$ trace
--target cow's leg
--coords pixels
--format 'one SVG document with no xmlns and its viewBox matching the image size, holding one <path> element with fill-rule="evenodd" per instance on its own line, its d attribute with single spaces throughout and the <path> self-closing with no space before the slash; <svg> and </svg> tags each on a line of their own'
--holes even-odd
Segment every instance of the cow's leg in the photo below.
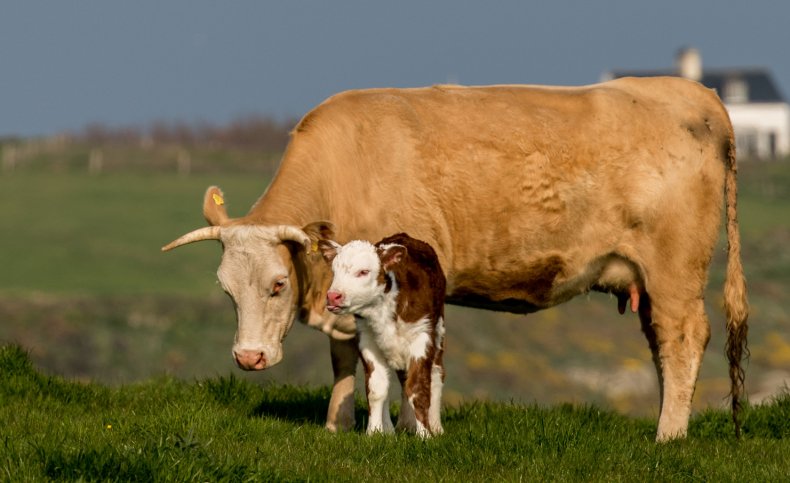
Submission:
<svg viewBox="0 0 790 483">
<path fill-rule="evenodd" d="M 429 412 L 432 399 L 431 395 L 432 383 L 432 371 L 433 363 L 430 358 L 424 357 L 417 359 L 412 359 L 407 370 L 407 377 L 402 389 L 409 406 L 414 413 L 414 417 L 416 421 L 416 434 L 423 439 L 431 436 Z"/>
<path fill-rule="evenodd" d="M 441 422 L 441 403 L 444 378 L 444 369 L 443 365 L 433 364 L 431 374 L 431 388 L 430 392 L 431 396 L 429 412 L 428 418 L 430 430 L 433 435 L 443 434 L 443 428 Z"/>
<path fill-rule="evenodd" d="M 334 382 L 327 415 L 326 428 L 333 432 L 351 430 L 354 425 L 354 391 L 356 368 L 359 355 L 358 341 L 356 337 L 348 340 L 341 340 L 330 338 L 330 346 L 332 366 L 334 377 Z"/>
<path fill-rule="evenodd" d="M 416 432 L 416 421 L 414 411 L 412 406 L 409 402 L 406 394 L 405 387 L 407 374 L 406 371 L 400 370 L 397 373 L 401 388 L 401 405 L 397 423 L 395 427 L 398 431 Z"/>
<path fill-rule="evenodd" d="M 659 414 L 663 400 L 663 389 L 664 385 L 658 348 L 658 344 L 655 332 L 652 325 L 651 307 L 649 295 L 645 294 L 641 298 L 638 310 L 642 330 L 646 337 L 650 348 L 654 365 L 658 376 L 659 396 Z"/>
<path fill-rule="evenodd" d="M 364 343 L 365 338 L 363 333 L 360 345 L 360 351 L 362 356 L 366 379 L 366 391 L 369 409 L 369 418 L 367 430 L 367 434 L 372 434 L 380 432 L 389 433 L 395 432 L 389 415 L 388 398 L 389 389 L 390 369 L 387 365 L 385 359 L 376 346 L 368 346 Z"/>
<path fill-rule="evenodd" d="M 441 411 L 442 393 L 445 376 L 443 357 L 445 344 L 444 339 L 445 331 L 443 318 L 439 318 L 434 334 L 434 343 L 436 350 L 433 359 L 431 369 L 431 377 L 430 392 L 431 396 L 429 412 L 429 424 L 432 435 L 443 434 L 443 428 L 441 422 Z"/>
<path fill-rule="evenodd" d="M 639 313 L 643 328 L 649 343 L 657 370 L 660 388 L 660 413 L 656 441 L 664 441 L 686 436 L 694 390 L 703 356 L 710 334 L 709 322 L 704 311 L 704 304 L 701 298 L 685 301 L 664 297 L 652 293 L 640 300 Z"/>
</svg>

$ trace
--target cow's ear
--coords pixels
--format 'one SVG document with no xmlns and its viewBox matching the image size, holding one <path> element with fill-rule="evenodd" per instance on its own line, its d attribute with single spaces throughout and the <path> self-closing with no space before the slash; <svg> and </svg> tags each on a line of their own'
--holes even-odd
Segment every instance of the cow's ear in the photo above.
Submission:
<svg viewBox="0 0 790 483">
<path fill-rule="evenodd" d="M 329 240 L 334 238 L 334 225 L 328 221 L 316 221 L 318 222 L 313 222 L 303 227 L 303 231 L 314 241 L 322 240 Z"/>
<path fill-rule="evenodd" d="M 337 254 L 340 245 L 332 240 L 321 239 L 317 243 L 317 248 L 321 253 L 323 257 L 327 262 L 331 263 Z"/>
<path fill-rule="evenodd" d="M 318 243 L 322 240 L 330 240 L 334 238 L 334 226 L 331 222 L 325 221 L 319 221 L 315 222 L 312 222 L 301 229 L 309 236 L 311 243 L 310 252 L 315 253 L 318 249 Z"/>
<path fill-rule="evenodd" d="M 204 217 L 209 224 L 213 226 L 221 226 L 227 223 L 229 218 L 228 217 L 225 206 L 224 196 L 221 190 L 216 186 L 212 186 L 207 189 L 204 197 L 203 210 Z"/>
<path fill-rule="evenodd" d="M 401 262 L 407 251 L 405 246 L 396 244 L 392 244 L 379 248 L 379 256 L 381 260 L 383 270 L 387 271 L 391 270 L 393 266 Z"/>
</svg>

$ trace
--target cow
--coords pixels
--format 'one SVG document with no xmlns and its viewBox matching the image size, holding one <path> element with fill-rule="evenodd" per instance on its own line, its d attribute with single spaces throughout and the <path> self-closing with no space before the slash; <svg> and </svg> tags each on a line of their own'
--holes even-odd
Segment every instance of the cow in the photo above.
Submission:
<svg viewBox="0 0 790 483">
<path fill-rule="evenodd" d="M 359 338 L 359 347 L 365 373 L 365 383 L 369 409 L 368 434 L 394 431 L 388 409 L 389 379 L 394 370 L 401 384 L 402 402 L 398 423 L 399 428 L 413 432 L 423 439 L 443 433 L 440 416 L 441 394 L 445 374 L 443 363 L 444 339 L 444 304 L 446 281 L 435 252 L 428 244 L 401 233 L 383 239 L 374 245 L 364 240 L 354 240 L 342 246 L 332 241 L 321 240 L 318 245 L 324 257 L 332 265 L 333 279 L 327 295 L 327 309 L 334 314 L 351 314 L 355 316 Z"/>
<path fill-rule="evenodd" d="M 716 93 L 693 81 L 672 77 L 626 78 L 580 87 L 509 85 L 470 87 L 443 85 L 420 88 L 385 88 L 346 91 L 328 98 L 298 121 L 272 182 L 244 217 L 228 218 L 220 189 L 208 188 L 202 209 L 209 226 L 191 231 L 162 248 L 166 250 L 200 240 L 221 240 L 223 252 L 217 278 L 235 303 L 238 326 L 232 355 L 243 370 L 261 370 L 275 365 L 282 357 L 282 341 L 296 319 L 329 334 L 334 381 L 327 417 L 329 430 L 345 429 L 353 425 L 353 386 L 357 359 L 353 318 L 327 312 L 324 297 L 332 276 L 317 248 L 318 240 L 332 238 L 343 244 L 353 239 L 377 240 L 402 230 L 434 247 L 447 280 L 446 303 L 524 314 L 551 307 L 592 290 L 616 294 L 618 300 L 634 301 L 658 376 L 660 406 L 656 437 L 661 442 L 686 435 L 697 377 L 710 332 L 703 296 L 724 207 L 728 252 L 723 298 L 726 320 L 731 403 L 736 436 L 744 376 L 741 360 L 747 353 L 748 308 L 736 208 L 736 162 L 733 132 L 729 117 Z"/>
</svg>

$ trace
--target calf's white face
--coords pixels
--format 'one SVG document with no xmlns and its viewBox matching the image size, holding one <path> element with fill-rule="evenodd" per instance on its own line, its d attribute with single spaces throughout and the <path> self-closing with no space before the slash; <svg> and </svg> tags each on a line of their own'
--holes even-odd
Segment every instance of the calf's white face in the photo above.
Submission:
<svg viewBox="0 0 790 483">
<path fill-rule="evenodd" d="M 355 240 L 341 246 L 334 242 L 328 241 L 322 241 L 320 245 L 324 258 L 331 263 L 334 277 L 327 295 L 327 309 L 337 314 L 359 313 L 369 307 L 379 305 L 384 298 L 386 283 L 386 271 L 395 263 L 399 262 L 402 256 L 401 246 L 395 245 L 377 248 L 372 244 L 366 241 Z"/>
<path fill-rule="evenodd" d="M 332 242 L 332 249 L 323 249 L 324 257 L 331 262 L 334 278 L 327 294 L 327 309 L 334 313 L 355 313 L 382 299 L 384 292 L 384 285 L 378 282 L 381 266 L 380 260 L 373 245 L 369 242 L 356 240 L 342 246 Z"/>
</svg>

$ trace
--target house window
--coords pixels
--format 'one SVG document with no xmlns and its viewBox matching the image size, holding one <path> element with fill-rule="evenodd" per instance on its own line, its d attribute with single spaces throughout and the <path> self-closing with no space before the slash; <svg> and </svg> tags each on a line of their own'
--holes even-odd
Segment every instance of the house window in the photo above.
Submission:
<svg viewBox="0 0 790 483">
<path fill-rule="evenodd" d="M 736 148 L 739 158 L 743 157 L 748 158 L 755 158 L 759 156 L 758 145 L 758 132 L 755 130 L 743 130 L 740 132 L 736 132 Z"/>
<path fill-rule="evenodd" d="M 723 88 L 724 100 L 725 103 L 743 103 L 748 101 L 748 84 L 741 78 L 734 77 L 726 80 Z"/>
</svg>

